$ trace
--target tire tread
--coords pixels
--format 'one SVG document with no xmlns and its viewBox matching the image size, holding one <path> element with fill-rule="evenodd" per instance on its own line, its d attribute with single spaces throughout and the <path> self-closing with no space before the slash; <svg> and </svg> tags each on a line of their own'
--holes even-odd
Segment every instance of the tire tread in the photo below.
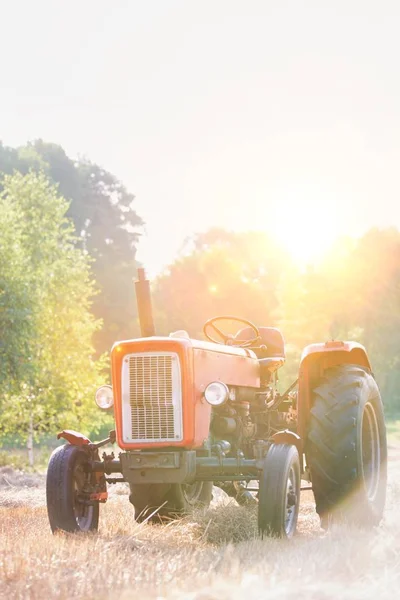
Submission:
<svg viewBox="0 0 400 600">
<path fill-rule="evenodd" d="M 360 480 L 357 453 L 357 425 L 365 403 L 374 401 L 380 412 L 380 416 L 383 421 L 383 411 L 378 388 L 371 374 L 364 368 L 347 364 L 327 369 L 323 383 L 319 382 L 313 392 L 313 405 L 310 412 L 310 425 L 306 445 L 306 456 L 310 470 L 317 511 L 322 519 L 331 518 L 340 512 L 341 517 L 349 515 L 361 524 L 368 520 L 380 520 L 383 508 L 378 508 L 376 516 L 365 501 L 358 512 L 346 501 L 355 492 Z M 382 451 L 385 456 L 386 440 Z M 382 464 L 382 469 L 385 470 L 387 464 Z"/>
</svg>

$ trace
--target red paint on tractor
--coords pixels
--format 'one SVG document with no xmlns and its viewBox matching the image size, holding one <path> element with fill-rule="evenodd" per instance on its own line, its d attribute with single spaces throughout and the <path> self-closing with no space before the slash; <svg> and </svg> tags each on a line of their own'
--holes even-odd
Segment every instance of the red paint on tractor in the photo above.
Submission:
<svg viewBox="0 0 400 600">
<path fill-rule="evenodd" d="M 57 439 L 63 438 L 67 440 L 68 443 L 75 446 L 83 446 L 87 445 L 91 443 L 90 439 L 80 433 L 73 430 L 63 430 L 57 434 Z"/>
<path fill-rule="evenodd" d="M 350 363 L 362 366 L 371 370 L 371 366 L 364 346 L 356 342 L 342 341 L 327 341 L 329 342 L 311 344 L 305 347 L 302 353 L 301 360 L 301 365 L 309 357 L 316 354 L 320 355 L 323 354 L 326 367 L 335 365 L 340 363 Z M 341 360 L 338 362 L 336 357 L 339 352 L 341 356 Z M 336 356 L 330 356 L 334 353 Z M 328 360 L 328 354 L 331 358 Z"/>
<path fill-rule="evenodd" d="M 127 449 L 174 447 L 200 448 L 209 435 L 211 407 L 204 399 L 204 391 L 207 385 L 213 381 L 222 381 L 228 385 L 242 385 L 258 389 L 260 385 L 259 365 L 256 355 L 249 350 L 184 338 L 151 337 L 120 342 L 114 346 L 111 353 L 114 400 L 114 411 L 116 424 L 117 442 L 120 448 Z M 121 377 L 123 361 L 131 354 L 147 352 L 175 352 L 179 357 L 181 372 L 182 396 L 183 440 L 175 442 L 127 443 L 123 440 L 122 425 L 122 392 Z"/>
</svg>

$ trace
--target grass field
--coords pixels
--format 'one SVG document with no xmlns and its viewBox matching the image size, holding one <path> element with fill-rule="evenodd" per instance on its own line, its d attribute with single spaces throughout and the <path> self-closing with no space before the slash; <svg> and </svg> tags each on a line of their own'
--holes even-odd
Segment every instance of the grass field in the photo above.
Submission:
<svg viewBox="0 0 400 600">
<path fill-rule="evenodd" d="M 111 487 L 111 499 L 101 510 L 99 534 L 86 535 L 51 535 L 45 507 L 44 475 L 19 473 L 9 467 L 0 467 L 0 597 L 9 599 L 78 598 L 160 600 L 226 600 L 267 598 L 298 600 L 355 599 L 394 599 L 400 596 L 400 525 L 398 517 L 400 498 L 400 442 L 395 427 L 390 436 L 389 473 L 389 493 L 384 523 L 377 529 L 366 534 L 350 528 L 334 528 L 329 534 L 320 529 L 311 493 L 304 491 L 297 537 L 291 541 L 257 540 L 255 511 L 234 505 L 219 495 L 209 510 L 193 514 L 190 518 L 164 526 L 135 524 L 126 489 L 123 485 Z"/>
</svg>

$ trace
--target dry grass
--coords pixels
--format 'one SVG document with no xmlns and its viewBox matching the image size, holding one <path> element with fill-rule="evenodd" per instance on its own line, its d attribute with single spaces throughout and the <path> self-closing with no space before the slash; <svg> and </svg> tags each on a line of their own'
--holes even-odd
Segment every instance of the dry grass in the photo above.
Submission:
<svg viewBox="0 0 400 600">
<path fill-rule="evenodd" d="M 125 487 L 114 487 L 110 500 L 102 509 L 100 531 L 95 535 L 51 535 L 44 504 L 43 477 L 11 472 L 0 472 L 0 597 L 9 599 L 78 598 L 161 600 L 232 600 L 247 598 L 295 599 L 320 600 L 335 598 L 348 599 L 397 598 L 400 580 L 400 526 L 397 515 L 400 498 L 400 448 L 394 445 L 391 449 L 389 499 L 384 523 L 379 529 L 366 533 L 340 527 L 326 534 L 319 528 L 310 492 L 304 492 L 298 535 L 292 542 L 256 539 L 256 511 L 236 506 L 232 503 L 224 504 L 222 499 L 206 512 L 196 512 L 190 518 L 164 526 L 135 524 Z"/>
</svg>

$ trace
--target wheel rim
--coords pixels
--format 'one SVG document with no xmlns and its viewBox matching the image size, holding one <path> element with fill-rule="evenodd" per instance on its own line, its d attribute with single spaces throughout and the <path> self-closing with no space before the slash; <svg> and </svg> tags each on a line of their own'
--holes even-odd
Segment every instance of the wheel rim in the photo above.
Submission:
<svg viewBox="0 0 400 600">
<path fill-rule="evenodd" d="M 364 410 L 362 422 L 361 435 L 362 461 L 362 467 L 364 486 L 369 500 L 372 501 L 375 499 L 379 486 L 380 472 L 380 444 L 379 429 L 375 411 L 371 403 L 367 403 Z"/>
<path fill-rule="evenodd" d="M 193 506 L 197 502 L 201 494 L 203 482 L 199 481 L 192 484 L 182 484 L 182 491 L 186 501 Z"/>
<path fill-rule="evenodd" d="M 79 529 L 82 531 L 88 531 L 92 525 L 94 506 L 85 504 L 80 498 L 83 492 L 83 490 L 87 481 L 87 474 L 84 470 L 82 463 L 78 463 L 74 468 L 73 479 L 73 506 L 75 519 Z"/>
<path fill-rule="evenodd" d="M 296 526 L 296 519 L 298 500 L 298 488 L 296 474 L 294 469 L 292 465 L 289 472 L 286 486 L 285 505 L 285 516 L 284 529 L 287 536 L 291 536 Z"/>
</svg>

